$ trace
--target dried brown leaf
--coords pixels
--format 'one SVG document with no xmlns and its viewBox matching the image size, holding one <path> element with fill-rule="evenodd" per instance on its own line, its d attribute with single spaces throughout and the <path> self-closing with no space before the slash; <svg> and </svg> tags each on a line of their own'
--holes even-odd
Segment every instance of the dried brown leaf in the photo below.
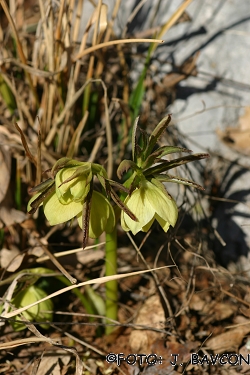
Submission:
<svg viewBox="0 0 250 375">
<path fill-rule="evenodd" d="M 217 134 L 220 138 L 227 146 L 232 148 L 238 152 L 245 155 L 250 155 L 250 107 L 246 107 L 245 112 L 243 116 L 239 118 L 238 126 L 236 127 L 227 127 L 225 131 L 224 132 L 219 130 L 218 128 L 217 133 Z"/>
<path fill-rule="evenodd" d="M 26 219 L 26 215 L 24 212 L 14 209 L 10 190 L 7 190 L 7 194 L 6 194 L 4 199 L 1 203 L 0 208 L 0 223 L 1 221 L 5 224 L 4 225 L 8 227 L 16 223 L 20 223 L 24 221 Z"/>
<path fill-rule="evenodd" d="M 158 294 L 156 294 L 147 299 L 139 311 L 135 323 L 141 325 L 147 326 L 150 328 L 162 329 L 164 326 L 165 316 L 163 308 Z M 132 349 L 136 352 L 149 352 L 152 345 L 156 340 L 162 337 L 162 334 L 154 331 L 144 329 L 142 330 L 136 330 L 131 332 L 130 339 L 130 345 Z"/>
<path fill-rule="evenodd" d="M 71 356 L 68 354 L 62 353 L 61 349 L 60 351 L 56 351 L 55 353 L 51 354 L 51 356 L 47 355 L 43 357 L 39 365 L 38 371 L 37 371 L 36 375 L 43 375 L 48 373 L 53 373 L 53 375 L 62 375 L 61 371 L 60 360 L 66 367 L 69 363 Z"/>
<path fill-rule="evenodd" d="M 22 262 L 25 255 L 26 254 L 20 254 L 20 253 L 17 249 L 13 249 L 11 250 L 3 248 L 3 249 L 0 250 L 0 261 L 1 267 L 6 269 L 6 271 L 11 272 L 15 272 L 20 266 Z"/>
<path fill-rule="evenodd" d="M 214 352 L 219 354 L 222 353 L 230 351 L 237 352 L 240 345 L 245 335 L 249 333 L 250 331 L 250 323 L 249 325 L 239 326 L 221 334 L 215 337 L 210 338 L 206 342 L 206 349 L 213 350 Z"/>
</svg>

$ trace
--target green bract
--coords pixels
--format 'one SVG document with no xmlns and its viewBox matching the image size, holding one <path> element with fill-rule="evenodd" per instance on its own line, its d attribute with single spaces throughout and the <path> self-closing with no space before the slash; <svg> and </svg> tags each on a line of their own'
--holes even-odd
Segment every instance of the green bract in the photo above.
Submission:
<svg viewBox="0 0 250 375">
<path fill-rule="evenodd" d="M 28 321 L 35 322 L 47 322 L 45 321 L 51 322 L 53 317 L 53 303 L 51 299 L 42 302 L 32 307 L 27 310 L 23 311 L 23 315 Z M 47 295 L 43 290 L 33 285 L 21 291 L 12 299 L 11 303 L 17 308 L 24 307 L 37 301 L 47 296 Z M 14 322 L 13 321 L 12 325 L 15 331 L 19 331 L 25 329 L 26 325 L 24 323 Z M 41 327 L 45 329 L 49 328 L 49 324 L 41 324 Z M 22 320 L 22 316 L 18 316 L 17 320 Z"/>
<path fill-rule="evenodd" d="M 175 226 L 178 216 L 178 210 L 175 202 L 167 192 L 163 184 L 161 188 L 153 183 L 145 179 L 140 183 L 140 187 L 135 189 L 130 196 L 127 196 L 124 202 L 129 209 L 136 214 L 138 221 L 133 220 L 123 211 L 121 214 L 121 222 L 122 228 L 126 231 L 131 230 L 134 235 L 140 231 L 147 232 L 156 219 L 166 233 L 170 226 Z"/>
</svg>

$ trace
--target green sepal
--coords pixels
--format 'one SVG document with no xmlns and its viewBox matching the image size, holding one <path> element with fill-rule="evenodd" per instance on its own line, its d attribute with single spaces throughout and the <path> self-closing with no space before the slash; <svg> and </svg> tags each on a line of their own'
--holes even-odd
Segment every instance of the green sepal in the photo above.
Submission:
<svg viewBox="0 0 250 375">
<path fill-rule="evenodd" d="M 46 217 L 50 224 L 50 225 L 54 225 L 63 223 L 69 220 L 78 215 L 78 213 L 82 211 L 82 206 L 83 206 L 82 202 L 76 202 L 72 201 L 68 204 L 62 204 L 59 200 L 56 194 L 57 193 L 52 193 L 51 195 L 45 198 L 43 203 L 44 209 L 44 213 Z"/>
<path fill-rule="evenodd" d="M 56 182 L 56 193 L 58 198 L 62 204 L 68 204 L 72 201 L 77 202 L 84 202 L 85 199 L 89 191 L 89 185 L 92 180 L 92 172 L 90 163 L 87 163 L 78 167 L 74 166 L 74 168 L 69 168 L 65 167 L 58 171 L 55 178 Z"/>
<path fill-rule="evenodd" d="M 55 176 L 58 171 L 59 170 L 64 167 L 65 167 L 66 164 L 71 160 L 72 160 L 72 159 L 65 157 L 61 158 L 53 165 L 53 166 L 51 170 L 52 175 Z"/>
<path fill-rule="evenodd" d="M 135 215 L 123 202 L 114 191 L 115 190 L 111 189 L 110 194 L 111 197 L 117 206 L 129 216 L 132 220 L 137 221 L 137 217 Z"/>
<path fill-rule="evenodd" d="M 22 313 L 24 317 L 29 321 L 44 322 L 40 326 L 45 329 L 49 329 L 50 325 L 46 324 L 46 320 L 47 321 L 51 322 L 53 318 L 53 303 L 51 299 L 47 299 L 46 301 L 43 301 L 36 305 L 29 308 Z M 12 300 L 12 304 L 17 308 L 24 307 L 34 302 L 36 302 L 45 297 L 47 297 L 47 293 L 40 288 L 34 285 L 32 285 L 27 288 L 19 292 Z M 14 322 L 11 322 L 12 326 L 15 331 L 19 331 L 26 328 L 26 324 L 17 322 L 15 318 Z M 17 319 L 22 319 L 22 316 L 18 316 Z"/>
</svg>

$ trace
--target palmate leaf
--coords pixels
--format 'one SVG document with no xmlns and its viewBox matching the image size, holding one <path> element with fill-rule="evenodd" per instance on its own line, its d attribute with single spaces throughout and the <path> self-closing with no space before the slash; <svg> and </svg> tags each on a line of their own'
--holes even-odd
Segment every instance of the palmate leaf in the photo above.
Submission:
<svg viewBox="0 0 250 375">
<path fill-rule="evenodd" d="M 147 149 L 149 142 L 149 136 L 145 130 L 140 128 L 139 130 L 140 132 L 140 143 L 142 151 L 145 151 Z"/>
<path fill-rule="evenodd" d="M 182 153 L 180 152 L 191 153 L 192 151 L 192 150 L 180 147 L 174 146 L 162 146 L 157 149 L 156 152 L 160 152 L 159 157 L 161 157 L 174 153 Z M 153 152 L 152 154 L 154 154 Z"/>
<path fill-rule="evenodd" d="M 156 174 L 162 173 L 173 168 L 186 164 L 193 161 L 204 159 L 209 157 L 209 154 L 205 154 L 199 153 L 200 154 L 196 154 L 190 155 L 169 161 L 161 159 L 159 160 L 159 164 L 146 170 L 144 173 L 145 176 L 150 176 L 150 175 L 154 176 Z"/>
<path fill-rule="evenodd" d="M 205 188 L 191 180 L 186 179 L 178 176 L 175 176 L 163 174 L 156 174 L 158 175 L 154 175 L 154 176 L 158 181 L 165 182 L 177 183 L 192 187 L 201 190 L 205 190 Z"/>
<path fill-rule="evenodd" d="M 112 186 L 116 187 L 119 191 L 124 192 L 127 194 L 129 194 L 129 189 L 128 189 L 123 185 L 115 181 L 108 179 L 106 179 L 106 182 L 111 186 Z"/>
<path fill-rule="evenodd" d="M 91 203 L 91 199 L 93 191 L 93 189 L 90 189 L 90 190 L 82 207 L 82 223 L 83 241 L 82 243 L 83 249 L 86 247 L 89 235 L 89 223 L 90 217 Z"/>
</svg>

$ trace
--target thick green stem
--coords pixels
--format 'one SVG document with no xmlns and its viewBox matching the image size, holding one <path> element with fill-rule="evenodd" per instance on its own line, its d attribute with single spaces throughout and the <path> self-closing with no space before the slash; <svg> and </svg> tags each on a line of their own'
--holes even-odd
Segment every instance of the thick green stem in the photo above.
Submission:
<svg viewBox="0 0 250 375">
<path fill-rule="evenodd" d="M 117 274 L 117 230 L 116 225 L 112 233 L 106 233 L 106 272 L 106 276 L 109 276 Z M 108 320 L 110 319 L 117 320 L 118 306 L 118 284 L 117 280 L 113 280 L 106 283 L 106 319 L 107 317 L 106 323 L 108 324 L 112 323 Z M 107 335 L 113 331 L 114 327 L 107 325 L 105 331 Z"/>
</svg>

